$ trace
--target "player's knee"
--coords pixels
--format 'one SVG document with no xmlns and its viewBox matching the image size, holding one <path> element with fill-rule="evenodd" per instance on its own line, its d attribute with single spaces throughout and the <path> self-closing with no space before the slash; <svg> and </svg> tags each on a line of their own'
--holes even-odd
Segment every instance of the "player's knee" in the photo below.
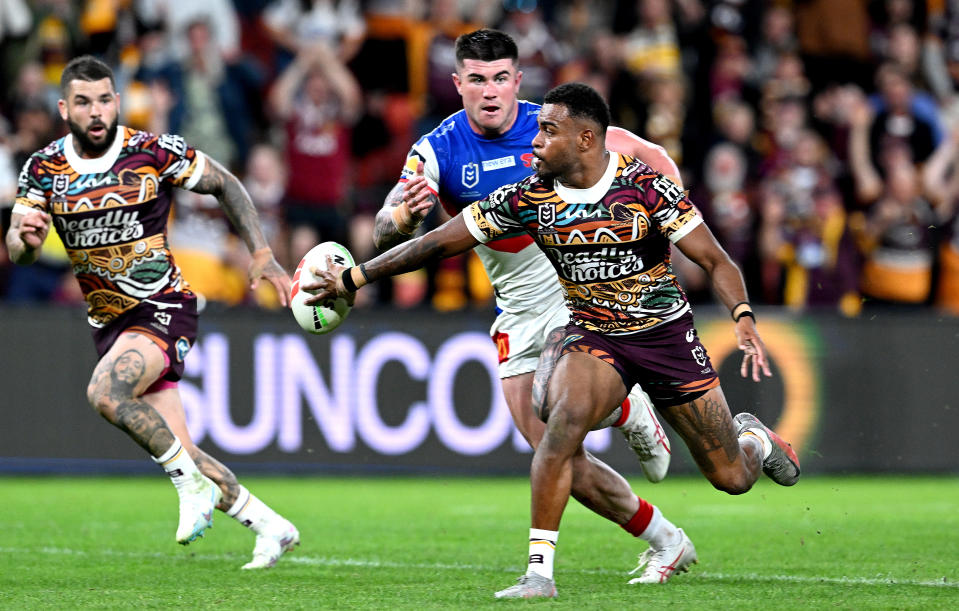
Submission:
<svg viewBox="0 0 959 611">
<path fill-rule="evenodd" d="M 754 482 L 744 471 L 740 470 L 727 469 L 716 472 L 709 476 L 709 480 L 716 489 L 731 495 L 739 495 L 748 492 L 751 488 Z"/>
<path fill-rule="evenodd" d="M 116 410 L 116 404 L 111 398 L 105 384 L 91 382 L 87 388 L 87 401 L 95 411 L 111 422 L 115 420 Z"/>
</svg>

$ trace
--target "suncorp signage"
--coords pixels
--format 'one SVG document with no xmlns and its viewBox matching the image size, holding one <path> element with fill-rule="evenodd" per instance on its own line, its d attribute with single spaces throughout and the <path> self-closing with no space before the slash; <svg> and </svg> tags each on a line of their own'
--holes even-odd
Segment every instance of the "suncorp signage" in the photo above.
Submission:
<svg viewBox="0 0 959 611">
<path fill-rule="evenodd" d="M 300 334 L 259 334 L 252 338 L 252 370 L 246 372 L 231 364 L 231 340 L 221 332 L 202 335 L 185 360 L 186 370 L 180 389 L 191 434 L 197 444 L 206 441 L 236 455 L 252 455 L 274 444 L 284 453 L 296 454 L 304 450 L 304 426 L 315 426 L 331 452 L 348 454 L 357 449 L 358 442 L 386 457 L 416 452 L 432 431 L 444 448 L 463 456 L 477 456 L 492 452 L 508 441 L 513 452 L 529 452 L 529 447 L 513 426 L 496 371 L 497 349 L 486 334 L 466 331 L 449 337 L 433 352 L 417 338 L 403 333 L 387 332 L 376 335 L 361 345 L 349 334 L 335 334 L 325 343 L 327 370 L 321 368 L 310 347 L 310 338 Z M 409 405 L 401 422 L 389 424 L 384 420 L 377 396 L 389 395 L 389 377 L 396 379 L 396 366 L 391 367 L 389 376 L 384 371 L 386 364 L 399 364 L 409 380 L 422 383 L 423 395 L 396 397 L 398 404 Z M 468 425 L 458 417 L 453 395 L 465 395 L 456 385 L 467 384 L 466 394 L 481 404 L 469 406 L 476 422 L 485 413 L 479 424 Z M 604 452 L 609 446 L 609 429 L 589 434 L 586 447 L 595 452 Z M 231 374 L 252 377 L 252 396 L 232 394 Z M 238 424 L 230 408 L 252 401 L 252 415 Z M 458 374 L 466 364 L 479 364 L 488 375 L 467 377 Z M 489 397 L 483 402 L 475 397 Z"/>
</svg>

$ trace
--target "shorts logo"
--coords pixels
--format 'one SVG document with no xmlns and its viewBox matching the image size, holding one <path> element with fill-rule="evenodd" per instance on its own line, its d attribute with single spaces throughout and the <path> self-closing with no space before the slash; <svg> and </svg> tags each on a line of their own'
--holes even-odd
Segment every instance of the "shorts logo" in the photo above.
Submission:
<svg viewBox="0 0 959 611">
<path fill-rule="evenodd" d="M 691 352 L 692 356 L 696 361 L 699 366 L 704 367 L 707 361 L 706 356 L 705 349 L 701 346 L 696 346 Z"/>
<path fill-rule="evenodd" d="M 510 351 L 509 344 L 509 337 L 507 333 L 498 332 L 493 336 L 493 340 L 496 344 L 498 356 L 498 362 L 502 363 L 508 360 Z"/>
<path fill-rule="evenodd" d="M 172 317 L 169 313 L 157 311 L 158 312 L 154 312 L 154 318 L 161 324 L 165 326 L 169 325 Z"/>
<path fill-rule="evenodd" d="M 692 329 L 688 329 L 685 337 L 688 344 L 694 341 L 695 337 L 695 331 Z"/>
<path fill-rule="evenodd" d="M 181 337 L 176 341 L 175 346 L 177 357 L 178 362 L 183 362 L 186 355 L 190 349 L 190 343 L 188 339 L 184 337 Z"/>
<path fill-rule="evenodd" d="M 467 188 L 471 188 L 477 185 L 479 181 L 479 165 L 473 161 L 462 166 L 462 184 Z"/>
</svg>

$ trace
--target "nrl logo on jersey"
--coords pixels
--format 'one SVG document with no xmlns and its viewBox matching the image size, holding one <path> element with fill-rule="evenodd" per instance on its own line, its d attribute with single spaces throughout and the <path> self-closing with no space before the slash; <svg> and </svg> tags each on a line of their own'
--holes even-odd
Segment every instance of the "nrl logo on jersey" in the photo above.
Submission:
<svg viewBox="0 0 959 611">
<path fill-rule="evenodd" d="M 473 161 L 462 166 L 462 184 L 467 188 L 471 188 L 477 185 L 479 181 L 479 165 Z"/>
<path fill-rule="evenodd" d="M 66 194 L 68 190 L 70 181 L 70 176 L 65 174 L 57 174 L 53 176 L 53 181 L 51 189 L 52 193 L 56 196 L 62 196 Z"/>
<path fill-rule="evenodd" d="M 556 209 L 555 204 L 551 203 L 537 205 L 537 214 L 539 225 L 541 226 L 541 230 L 549 228 L 551 231 L 556 219 Z"/>
</svg>

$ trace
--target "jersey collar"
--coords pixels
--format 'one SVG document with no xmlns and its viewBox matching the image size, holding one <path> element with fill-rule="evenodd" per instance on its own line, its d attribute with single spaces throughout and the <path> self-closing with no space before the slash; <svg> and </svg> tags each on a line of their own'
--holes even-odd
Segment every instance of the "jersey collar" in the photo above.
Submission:
<svg viewBox="0 0 959 611">
<path fill-rule="evenodd" d="M 68 134 L 64 139 L 64 154 L 67 161 L 78 174 L 96 174 L 108 172 L 117 160 L 122 149 L 125 135 L 125 127 L 119 124 L 115 138 L 109 149 L 99 157 L 89 159 L 80 157 L 75 151 L 73 141 L 73 134 Z"/>
<path fill-rule="evenodd" d="M 554 180 L 554 190 L 566 203 L 581 203 L 594 204 L 600 201 L 606 194 L 616 176 L 619 163 L 619 154 L 610 150 L 608 167 L 599 181 L 592 186 L 584 189 L 577 189 L 564 186 L 559 180 Z"/>
</svg>

